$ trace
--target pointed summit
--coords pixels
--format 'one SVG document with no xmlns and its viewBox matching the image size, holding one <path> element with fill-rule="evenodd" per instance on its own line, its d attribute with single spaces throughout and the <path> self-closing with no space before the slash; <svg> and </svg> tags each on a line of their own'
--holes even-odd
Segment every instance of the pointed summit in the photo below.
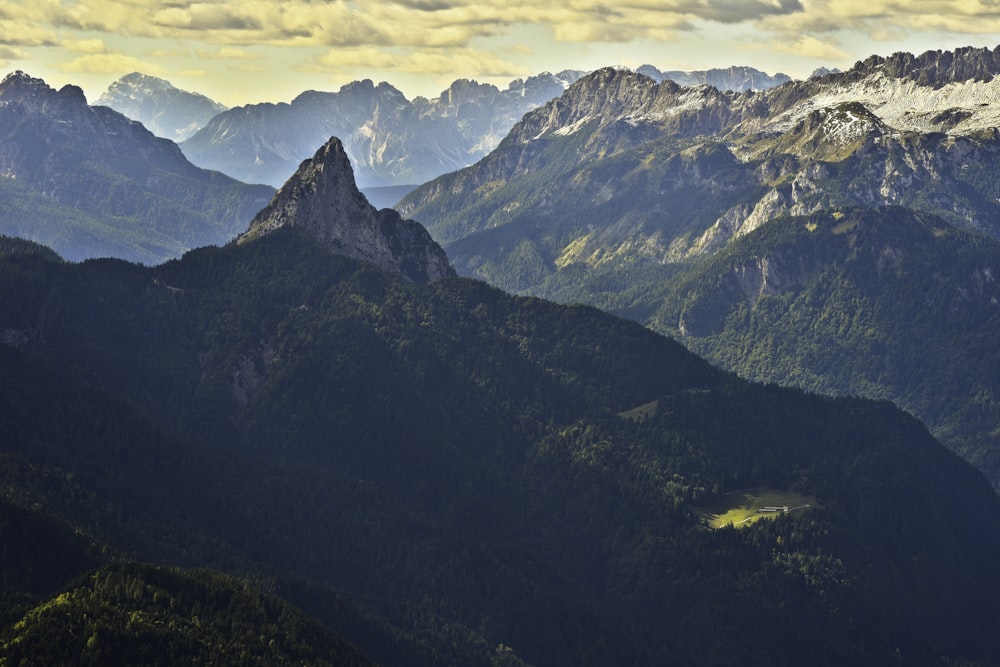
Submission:
<svg viewBox="0 0 1000 667">
<path fill-rule="evenodd" d="M 0 89 L 6 90 L 17 89 L 25 90 L 50 89 L 42 79 L 33 77 L 20 70 L 17 70 L 5 76 L 0 84 Z"/>
<path fill-rule="evenodd" d="M 402 219 L 396 211 L 389 209 L 376 210 L 357 188 L 349 159 L 339 139 L 333 136 L 311 159 L 304 161 L 271 201 L 252 221 L 248 230 L 236 242 L 242 243 L 267 234 L 280 227 L 298 227 L 307 231 L 333 253 L 369 262 L 386 271 L 413 282 L 425 282 L 455 275 L 444 252 L 432 239 L 424 227 L 415 221 Z"/>
</svg>

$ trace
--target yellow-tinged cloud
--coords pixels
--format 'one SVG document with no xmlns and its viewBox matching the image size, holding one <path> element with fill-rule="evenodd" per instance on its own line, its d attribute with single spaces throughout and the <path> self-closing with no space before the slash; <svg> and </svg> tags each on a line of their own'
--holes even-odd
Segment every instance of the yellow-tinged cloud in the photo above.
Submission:
<svg viewBox="0 0 1000 667">
<path fill-rule="evenodd" d="M 390 69 L 401 72 L 424 74 L 447 74 L 457 72 L 469 72 L 481 76 L 522 76 L 532 73 L 523 67 L 509 62 L 494 54 L 470 49 L 424 50 L 408 53 L 395 53 L 374 47 L 362 47 L 349 49 L 332 49 L 317 59 L 318 70 L 340 72 L 362 67 L 377 69 Z"/>
<path fill-rule="evenodd" d="M 8 18 L 0 18 L 0 44 L 8 46 L 34 47 L 43 46 L 55 46 L 60 42 L 54 33 L 40 26 L 23 23 L 17 20 Z"/>
<path fill-rule="evenodd" d="M 134 57 L 116 53 L 101 53 L 84 55 L 56 66 L 59 70 L 70 73 L 108 74 L 113 75 L 122 74 L 134 71 L 139 71 L 156 76 L 164 76 L 167 72 L 160 66 L 152 63 L 146 62 Z"/>
<path fill-rule="evenodd" d="M 261 56 L 242 49 L 230 47 L 224 47 L 216 49 L 197 49 L 198 58 L 214 60 L 255 60 L 260 58 Z"/>
<path fill-rule="evenodd" d="M 391 46 L 415 48 L 470 47 L 474 40 L 512 33 L 519 25 L 546 26 L 556 40 L 570 42 L 624 42 L 669 38 L 675 31 L 694 30 L 700 23 L 753 24 L 766 33 L 799 37 L 843 30 L 862 30 L 875 38 L 892 34 L 891 30 L 937 30 L 973 34 L 1000 31 L 1000 6 L 993 0 L 621 0 L 571 0 L 555 4 L 548 0 L 527 0 L 514 4 L 501 0 L 342 0 L 334 2 L 307 0 L 207 0 L 186 3 L 175 0 L 35 0 L 28 4 L 13 0 L 0 0 L 0 44 L 19 46 L 57 45 L 56 32 L 81 30 L 133 38 L 194 40 L 216 46 L 243 49 L 249 46 Z"/>
<path fill-rule="evenodd" d="M 530 0 L 512 5 L 499 0 L 463 2 L 444 0 L 361 0 L 334 2 L 251 0 L 222 0 L 184 3 L 168 0 L 141 2 L 126 0 L 34 0 L 31 12 L 19 11 L 17 20 L 22 24 L 151 38 L 198 39 L 221 45 L 306 45 L 345 46 L 369 44 L 420 47 L 468 46 L 473 39 L 503 34 L 520 25 L 547 25 L 564 39 L 578 41 L 594 38 L 607 41 L 624 41 L 648 37 L 651 31 L 689 27 L 692 18 L 733 22 L 797 10 L 799 0 L 669 0 L 627 0 L 626 4 L 580 0 L 555 4 L 548 0 Z M 13 4 L 9 0 L 0 0 L 0 17 L 5 7 Z"/>
<path fill-rule="evenodd" d="M 195 39 L 221 46 L 354 46 L 369 45 L 422 47 L 467 46 L 475 39 L 509 33 L 515 26 L 544 25 L 559 39 L 569 41 L 626 41 L 644 39 L 678 30 L 693 29 L 697 22 L 754 23 L 767 32 L 808 34 L 847 29 L 863 29 L 874 33 L 893 25 L 914 30 L 945 30 L 955 33 L 979 34 L 1000 29 L 1000 5 L 992 0 L 618 0 L 572 0 L 555 4 L 548 0 L 526 0 L 515 4 L 500 0 L 343 0 L 332 2 L 309 0 L 208 0 L 186 3 L 175 0 L 0 0 L 0 43 L 21 46 L 57 45 L 57 31 L 79 30 L 133 37 L 169 39 Z"/>
<path fill-rule="evenodd" d="M 406 58 L 375 47 L 359 47 L 357 48 L 333 49 L 318 58 L 317 63 L 320 70 L 332 69 L 336 71 L 358 67 L 370 67 L 376 69 L 398 68 Z"/>
<path fill-rule="evenodd" d="M 912 32 L 942 32 L 974 35 L 1000 32 L 1000 2 L 993 0 L 839 0 L 832 2 L 825 0 L 802 0 L 803 12 L 763 17 L 756 24 L 763 30 L 780 34 L 795 35 L 850 31 L 865 34 L 875 40 L 900 40 L 900 35 Z"/>
<path fill-rule="evenodd" d="M 851 56 L 835 44 L 811 35 L 802 35 L 795 39 L 778 41 L 769 45 L 772 50 L 793 55 L 829 61 L 841 61 Z"/>
<path fill-rule="evenodd" d="M 63 60 L 60 71 L 117 75 L 137 70 L 164 75 L 187 69 L 206 70 L 209 76 L 227 77 L 241 70 L 276 70 L 273 80 L 290 88 L 289 69 L 379 75 L 379 69 L 418 74 L 489 77 L 520 76 L 556 66 L 588 67 L 566 62 L 567 54 L 616 53 L 617 62 L 632 57 L 621 44 L 662 50 L 640 56 L 661 62 L 673 43 L 691 47 L 690 64 L 722 33 L 735 40 L 719 44 L 717 52 L 748 48 L 782 63 L 786 53 L 839 65 L 879 50 L 849 56 L 844 45 L 868 41 L 900 44 L 916 33 L 959 35 L 1000 35 L 1000 0 L 614 0 L 391 0 L 22 0 L 0 0 L 0 59 Z M 557 66 L 545 58 L 554 54 L 564 58 Z M 525 66 L 531 55 L 536 65 Z"/>
<path fill-rule="evenodd" d="M 526 68 L 512 64 L 492 54 L 481 52 L 471 49 L 442 51 L 420 51 L 412 54 L 402 66 L 403 71 L 419 73 L 449 74 L 457 71 L 474 72 L 481 76 L 523 76 L 533 73 Z"/>
<path fill-rule="evenodd" d="M 108 49 L 103 39 L 87 39 L 81 40 L 70 39 L 62 41 L 62 46 L 67 50 L 79 53 L 90 54 L 98 54 L 105 53 Z"/>
<path fill-rule="evenodd" d="M 28 56 L 27 52 L 22 49 L 15 47 L 0 45 L 0 62 L 3 62 L 5 67 L 10 60 L 26 60 Z"/>
</svg>

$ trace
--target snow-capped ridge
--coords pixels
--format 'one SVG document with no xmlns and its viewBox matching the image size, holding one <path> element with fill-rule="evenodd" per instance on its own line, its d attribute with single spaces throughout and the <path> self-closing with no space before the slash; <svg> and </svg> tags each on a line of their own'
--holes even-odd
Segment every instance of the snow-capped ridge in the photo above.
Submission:
<svg viewBox="0 0 1000 667">
<path fill-rule="evenodd" d="M 899 131 L 925 132 L 942 132 L 953 135 L 970 135 L 1000 126 L 1000 79 L 994 77 L 987 81 L 972 80 L 948 83 L 938 87 L 922 85 L 910 78 L 889 77 L 884 71 L 877 71 L 860 81 L 848 85 L 832 80 L 817 92 L 773 119 L 769 124 L 773 132 L 785 131 L 815 110 L 855 102 L 862 104 L 887 125 Z"/>
<path fill-rule="evenodd" d="M 179 89 L 166 80 L 138 72 L 132 72 L 113 82 L 97 100 L 95 105 L 108 107 L 134 120 L 140 122 L 156 135 L 174 141 L 181 141 L 193 135 L 213 117 L 228 108 L 203 95 Z"/>
</svg>

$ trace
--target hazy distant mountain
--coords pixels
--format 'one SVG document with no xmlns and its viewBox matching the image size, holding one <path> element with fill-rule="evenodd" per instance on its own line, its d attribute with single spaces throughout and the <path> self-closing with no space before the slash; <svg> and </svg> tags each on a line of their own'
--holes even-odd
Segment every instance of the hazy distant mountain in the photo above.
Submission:
<svg viewBox="0 0 1000 667">
<path fill-rule="evenodd" d="M 118 79 L 96 100 L 95 104 L 109 107 L 132 119 L 140 122 L 156 135 L 177 142 L 186 140 L 207 124 L 211 118 L 227 108 L 203 95 L 178 89 L 166 80 L 134 72 Z"/>
<path fill-rule="evenodd" d="M 268 183 L 277 187 L 330 136 L 340 136 L 352 161 L 361 189 L 418 184 L 469 165 L 490 152 L 525 113 L 562 94 L 566 87 L 586 73 L 570 70 L 512 81 L 506 89 L 467 80 L 457 80 L 436 99 L 418 97 L 410 101 L 388 83 L 355 82 L 334 93 L 307 91 L 288 104 L 257 104 L 233 109 L 215 118 L 205 129 L 181 145 L 185 153 L 196 165 L 221 171 L 243 181 Z M 713 85 L 721 89 L 763 89 L 790 80 L 783 74 L 772 76 L 744 66 L 698 72 L 661 72 L 650 66 L 645 67 L 661 79 L 674 77 Z"/>
<path fill-rule="evenodd" d="M 829 74 L 834 74 L 841 73 L 841 69 L 835 68 L 819 67 L 812 72 L 808 78 L 817 78 L 825 76 Z"/>
<path fill-rule="evenodd" d="M 245 185 L 223 175 L 198 168 L 189 163 L 174 143 L 154 137 L 145 127 L 104 106 L 89 107 L 81 89 L 70 85 L 56 92 L 43 81 L 15 71 L 0 84 L 0 233 L 31 239 L 49 246 L 71 261 L 98 256 L 111 256 L 149 263 L 163 262 L 194 247 L 227 242 L 244 230 L 252 217 L 270 198 L 274 191 L 270 187 Z"/>
<path fill-rule="evenodd" d="M 929 422 L 946 443 L 978 463 L 1000 487 L 1000 397 L 999 373 L 961 375 L 952 364 L 1000 364 L 994 332 L 996 249 L 994 240 L 975 241 L 983 233 L 1000 239 L 1000 134 L 1000 109 L 991 102 L 1000 96 L 1000 50 L 964 49 L 868 59 L 851 70 L 759 92 L 722 92 L 706 86 L 686 88 L 631 72 L 601 70 L 578 81 L 559 99 L 525 116 L 492 154 L 474 166 L 423 185 L 405 199 L 400 212 L 423 222 L 447 251 L 458 273 L 479 277 L 510 290 L 602 306 L 682 337 L 694 348 L 753 377 L 831 391 L 892 398 Z M 788 216 L 808 216 L 801 225 L 861 216 L 869 231 L 821 260 L 788 248 L 759 255 L 770 224 Z M 828 272 L 852 271 L 840 296 L 849 304 L 879 306 L 870 330 L 847 330 L 845 302 L 814 303 L 796 330 L 817 338 L 767 346 L 769 327 L 782 331 L 781 319 L 801 291 L 832 288 Z M 759 297 L 731 298 L 732 280 L 686 280 L 701 263 L 722 258 L 741 276 L 786 266 L 778 275 L 801 278 L 772 281 Z M 962 298 L 927 300 L 906 289 L 914 276 L 937 276 L 938 287 Z M 878 373 L 889 350 L 908 359 L 906 373 Z M 863 251 L 884 254 L 875 263 L 847 261 Z M 885 310 L 891 294 L 910 300 L 902 310 Z M 694 326 L 702 312 L 712 313 L 711 328 Z M 852 228 L 831 223 L 834 240 Z M 851 211 L 873 211 L 873 218 Z M 809 361 L 797 353 L 809 349 Z"/>
<path fill-rule="evenodd" d="M 289 104 L 257 104 L 234 108 L 215 117 L 208 125 L 180 146 L 190 160 L 202 167 L 219 170 L 245 182 L 280 185 L 311 155 L 333 135 L 340 138 L 352 162 L 360 188 L 418 184 L 472 163 L 488 153 L 524 113 L 560 95 L 582 72 L 565 71 L 555 75 L 547 73 L 511 83 L 506 90 L 473 81 L 457 80 L 436 99 L 416 98 L 411 101 L 388 83 L 374 84 L 369 80 L 350 83 L 336 92 L 305 91 Z"/>
<path fill-rule="evenodd" d="M 748 66 L 736 66 L 698 71 L 670 71 L 662 72 L 652 65 L 644 65 L 635 70 L 639 73 L 646 75 L 658 82 L 669 80 L 683 86 L 710 85 L 720 90 L 729 91 L 765 90 L 792 81 L 791 77 L 782 73 L 771 75 Z"/>
</svg>

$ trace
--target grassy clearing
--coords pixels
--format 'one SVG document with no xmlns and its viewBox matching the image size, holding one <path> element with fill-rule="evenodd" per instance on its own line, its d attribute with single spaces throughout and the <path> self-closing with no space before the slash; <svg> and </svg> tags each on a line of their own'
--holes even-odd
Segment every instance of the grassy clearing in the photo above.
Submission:
<svg viewBox="0 0 1000 667">
<path fill-rule="evenodd" d="M 646 419 L 655 416 L 658 405 L 658 400 L 657 400 L 617 414 L 619 417 L 638 422 L 644 421 Z"/>
<path fill-rule="evenodd" d="M 788 513 L 804 511 L 817 505 L 816 499 L 807 495 L 763 487 L 742 491 L 734 492 L 727 494 L 715 504 L 698 509 L 699 515 L 713 528 L 719 528 L 731 524 L 736 527 L 745 527 L 761 519 L 774 518 L 785 513 L 786 506 Z M 778 508 L 775 512 L 772 508 Z"/>
<path fill-rule="evenodd" d="M 859 220 L 855 219 L 848 219 L 834 226 L 832 230 L 834 234 L 840 235 L 848 232 L 854 229 L 859 224 Z"/>
</svg>

